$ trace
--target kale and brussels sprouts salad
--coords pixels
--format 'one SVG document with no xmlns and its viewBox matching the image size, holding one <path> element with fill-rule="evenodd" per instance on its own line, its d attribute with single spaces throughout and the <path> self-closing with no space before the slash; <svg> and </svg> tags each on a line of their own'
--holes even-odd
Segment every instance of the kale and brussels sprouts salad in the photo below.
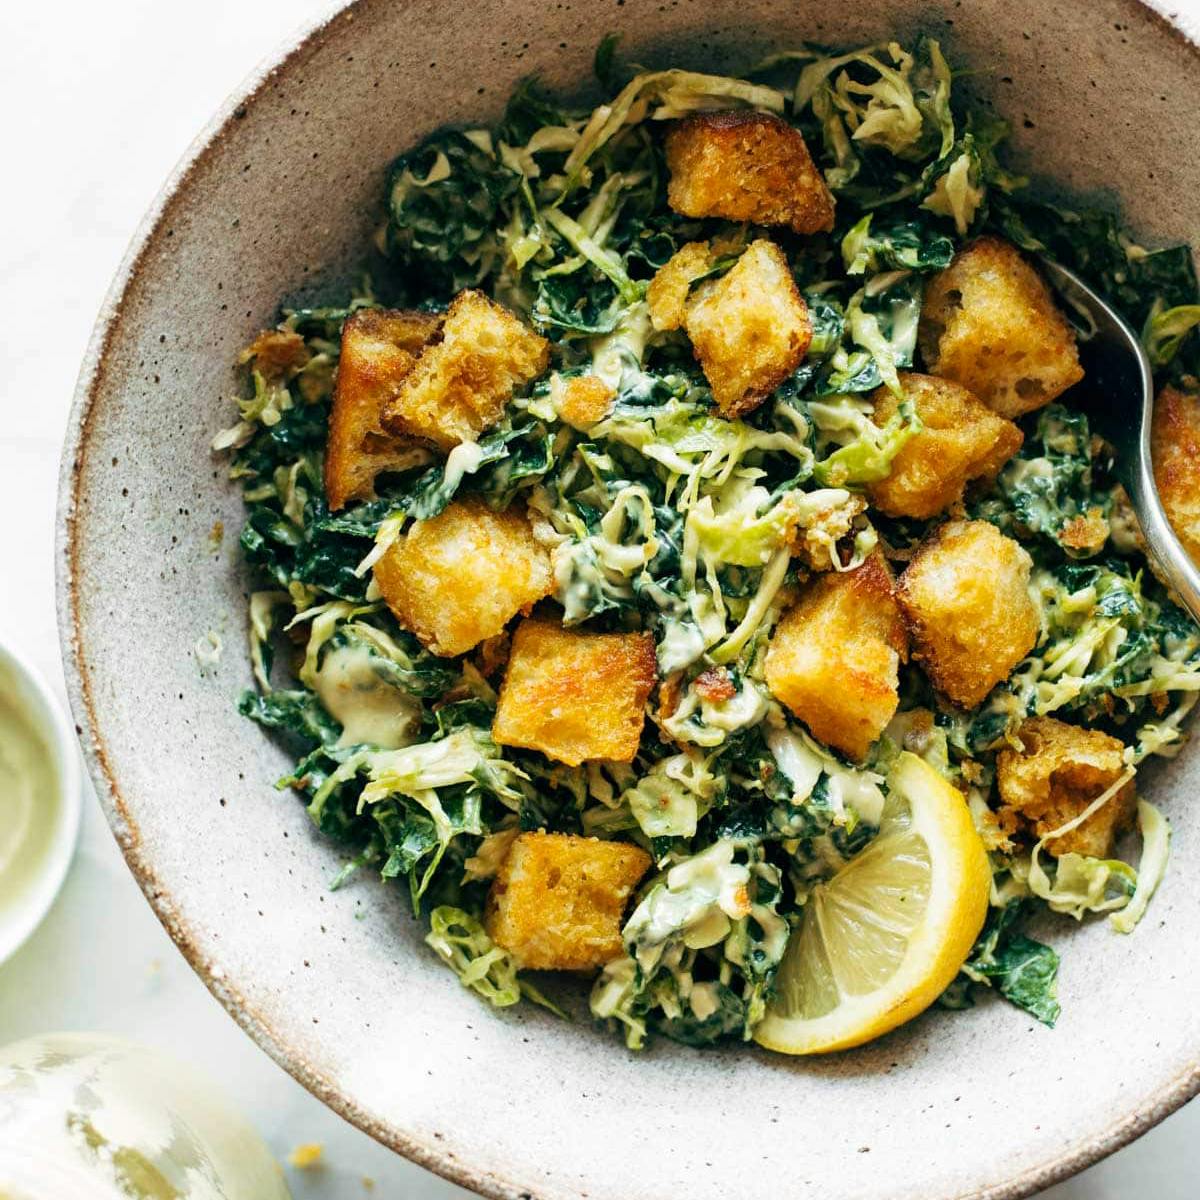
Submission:
<svg viewBox="0 0 1200 1200">
<path fill-rule="evenodd" d="M 1141 762 L 1177 751 L 1200 684 L 1200 632 L 1150 571 L 1107 445 L 1089 428 L 1085 330 L 1037 274 L 1041 253 L 1078 269 L 1142 330 L 1171 414 L 1195 433 L 1200 309 L 1190 249 L 1143 249 L 1104 211 L 1047 204 L 1002 162 L 1006 125 L 988 110 L 964 106 L 938 42 L 779 53 L 741 77 L 624 67 L 609 39 L 595 57 L 604 104 L 569 108 L 531 79 L 519 86 L 496 126 L 437 131 L 392 166 L 370 279 L 343 306 L 289 310 L 241 354 L 248 381 L 236 425 L 217 436 L 248 506 L 240 545 L 259 583 L 248 605 L 254 688 L 239 706 L 301 755 L 287 779 L 320 830 L 347 848 L 337 887 L 365 867 L 406 889 L 434 955 L 496 1007 L 528 999 L 558 1011 L 544 971 L 591 977 L 590 1012 L 638 1049 L 657 1033 L 697 1047 L 733 1037 L 800 1054 L 874 1038 L 933 1003 L 961 1010 L 989 989 L 1051 1026 L 1059 1015 L 1056 950 L 1026 931 L 1030 916 L 1103 914 L 1123 934 L 1141 919 L 1167 864 L 1167 821 L 1135 791 Z M 1171 489 L 1181 524 L 1200 488 L 1194 459 L 1174 463 Z"/>
</svg>

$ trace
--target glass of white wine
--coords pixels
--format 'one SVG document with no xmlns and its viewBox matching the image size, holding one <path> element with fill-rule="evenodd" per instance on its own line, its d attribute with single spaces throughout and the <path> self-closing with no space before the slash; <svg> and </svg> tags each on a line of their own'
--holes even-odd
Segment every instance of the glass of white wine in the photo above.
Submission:
<svg viewBox="0 0 1200 1200">
<path fill-rule="evenodd" d="M 106 1035 L 72 1033 L 41 1036 L 0 1048 L 0 1200 L 290 1200 L 280 1167 L 256 1132 L 205 1080 L 164 1054 Z"/>
</svg>

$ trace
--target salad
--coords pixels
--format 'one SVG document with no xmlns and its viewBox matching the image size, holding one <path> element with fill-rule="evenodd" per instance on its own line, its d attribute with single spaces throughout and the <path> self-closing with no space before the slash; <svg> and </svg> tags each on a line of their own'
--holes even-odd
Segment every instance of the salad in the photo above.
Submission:
<svg viewBox="0 0 1200 1200">
<path fill-rule="evenodd" d="M 1189 248 L 1143 249 L 1107 211 L 1050 204 L 1003 163 L 1004 122 L 961 101 L 938 42 L 779 53 L 741 77 L 627 68 L 607 39 L 594 64 L 605 102 L 589 110 L 566 107 L 531 78 L 516 90 L 497 126 L 440 130 L 394 162 L 368 279 L 339 307 L 289 309 L 245 349 L 238 422 L 217 437 L 248 507 L 240 544 L 258 582 L 248 605 L 253 678 L 239 710 L 294 746 L 299 761 L 284 781 L 348 858 L 333 887 L 365 867 L 406 889 L 432 953 L 493 1006 L 529 1000 L 560 1012 L 543 971 L 590 977 L 590 1012 L 636 1050 L 656 1034 L 697 1046 L 744 1038 L 787 1053 L 816 1053 L 869 1041 L 932 1005 L 962 1010 L 990 991 L 1052 1026 L 1059 1014 L 1057 951 L 1027 930 L 1102 913 L 1117 932 L 1134 930 L 1167 866 L 1168 822 L 1136 789 L 1143 760 L 1177 752 L 1200 685 L 1200 632 L 1149 569 L 1107 445 L 1088 428 L 1087 331 L 1038 276 L 1038 254 L 1074 266 L 1140 327 L 1164 392 L 1155 433 L 1168 509 L 1199 547 L 1197 445 L 1200 298 Z"/>
</svg>

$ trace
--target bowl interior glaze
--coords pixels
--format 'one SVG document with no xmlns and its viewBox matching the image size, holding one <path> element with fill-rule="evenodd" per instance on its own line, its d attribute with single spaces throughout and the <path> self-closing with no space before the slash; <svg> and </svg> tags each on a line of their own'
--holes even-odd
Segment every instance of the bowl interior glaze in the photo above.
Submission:
<svg viewBox="0 0 1200 1200">
<path fill-rule="evenodd" d="M 241 503 L 208 445 L 228 420 L 233 356 L 256 330 L 274 320 L 279 301 L 335 297 L 355 274 L 376 221 L 387 162 L 439 123 L 495 119 L 512 85 L 534 70 L 554 85 L 578 91 L 599 38 L 614 30 L 633 61 L 735 70 L 804 39 L 845 44 L 928 30 L 942 38 L 952 62 L 979 68 L 968 85 L 1012 119 L 1019 163 L 1073 191 L 1117 192 L 1144 237 L 1193 237 L 1200 228 L 1200 126 L 1195 122 L 1196 51 L 1177 30 L 1132 0 L 1049 7 L 1036 0 L 782 5 L 755 0 L 474 0 L 363 0 L 304 37 L 248 82 L 195 145 L 146 220 L 106 304 L 84 371 L 64 458 L 59 571 L 62 632 L 74 707 L 94 778 L 133 871 L 184 953 L 245 1029 L 307 1086 L 369 1132 L 425 1165 L 492 1196 L 640 1200 L 756 1194 L 847 1200 L 936 1200 L 1020 1196 L 1107 1153 L 1170 1111 L 1200 1087 L 1200 975 L 1188 967 L 1200 918 L 1200 824 L 1187 809 L 1200 784 L 1200 755 L 1190 752 L 1148 775 L 1148 788 L 1174 820 L 1173 868 L 1136 936 L 1057 925 L 1063 1017 L 1053 1033 L 998 1002 L 958 1015 L 935 1012 L 869 1048 L 821 1061 L 794 1061 L 740 1048 L 704 1054 L 666 1044 L 637 1057 L 581 1020 L 568 1025 L 538 1010 L 494 1012 L 463 990 L 424 948 L 400 890 L 363 879 L 333 894 L 326 889 L 342 855 L 312 830 L 299 802 L 270 786 L 291 761 L 232 704 L 250 678 L 243 650 L 248 579 L 236 555 Z M 201 673 L 192 648 L 211 629 L 227 646 L 219 666 Z M 216 556 L 210 541 L 217 521 L 226 533 Z"/>
</svg>

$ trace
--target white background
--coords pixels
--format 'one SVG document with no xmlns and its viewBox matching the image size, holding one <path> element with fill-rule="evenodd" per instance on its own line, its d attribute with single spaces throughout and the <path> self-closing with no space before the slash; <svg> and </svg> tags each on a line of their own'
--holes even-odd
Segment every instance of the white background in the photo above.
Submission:
<svg viewBox="0 0 1200 1200">
<path fill-rule="evenodd" d="M 139 218 L 177 158 L 230 90 L 295 26 L 326 7 L 315 0 L 83 0 L 5 1 L 0 100 L 0 515 L 0 637 L 26 655 L 63 695 L 53 596 L 54 511 L 59 449 L 77 371 L 97 309 Z M 0 1043 L 49 1029 L 112 1030 L 165 1048 L 208 1071 L 256 1124 L 282 1159 L 297 1143 L 323 1142 L 326 1163 L 319 1171 L 287 1172 L 296 1198 L 348 1199 L 369 1196 L 436 1200 L 468 1194 L 395 1157 L 324 1109 L 258 1050 L 208 994 L 158 925 L 120 858 L 89 787 L 79 850 L 64 892 L 34 939 L 0 970 Z M 1200 1152 L 1200 1105 L 1192 1105 L 1118 1155 L 1044 1195 L 1043 1200 L 1114 1200 L 1136 1193 L 1141 1200 L 1194 1200 Z M 1200 12 L 1200 0 L 1180 4 Z"/>
</svg>

